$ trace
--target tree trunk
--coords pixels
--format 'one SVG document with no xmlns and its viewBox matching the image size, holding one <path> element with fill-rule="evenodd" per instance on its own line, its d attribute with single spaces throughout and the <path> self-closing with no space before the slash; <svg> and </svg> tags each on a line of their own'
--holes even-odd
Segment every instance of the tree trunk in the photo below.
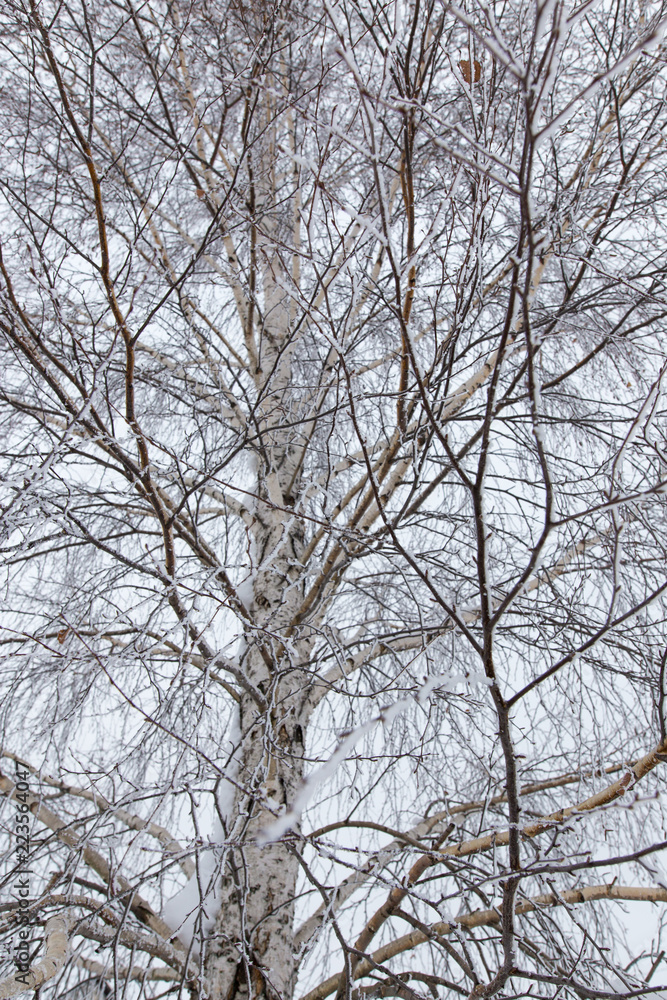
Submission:
<svg viewBox="0 0 667 1000">
<path fill-rule="evenodd" d="M 277 246 L 292 236 L 276 211 L 276 120 L 268 97 L 263 118 L 267 136 L 249 169 L 251 198 L 255 208 L 255 258 L 262 298 L 251 306 L 246 338 L 254 344 L 253 315 L 262 352 L 257 356 L 256 389 L 257 466 L 253 520 L 249 528 L 252 593 L 247 611 L 254 625 L 245 634 L 245 651 L 238 659 L 254 693 L 244 693 L 240 706 L 241 743 L 233 829 L 227 832 L 232 845 L 223 880 L 222 905 L 206 971 L 216 1000 L 253 997 L 292 997 L 296 968 L 293 940 L 294 907 L 298 861 L 285 842 L 262 843 L 268 827 L 291 805 L 303 779 L 304 734 L 307 720 L 303 716 L 303 672 L 313 642 L 290 628 L 304 595 L 303 580 L 304 523 L 299 511 L 301 442 L 294 426 L 299 414 L 292 381 L 292 359 L 296 343 L 290 324 L 290 300 L 284 289 L 288 282 Z"/>
</svg>

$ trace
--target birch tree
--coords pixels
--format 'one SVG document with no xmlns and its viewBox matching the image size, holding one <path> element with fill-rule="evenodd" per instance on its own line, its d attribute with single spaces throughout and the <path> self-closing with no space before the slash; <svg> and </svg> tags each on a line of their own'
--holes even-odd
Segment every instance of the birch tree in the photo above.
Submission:
<svg viewBox="0 0 667 1000">
<path fill-rule="evenodd" d="M 4 876 L 0 923 L 4 946 L 0 996 L 265 1000 L 523 996 L 625 999 L 665 989 L 662 765 L 667 758 L 665 703 L 667 557 L 665 355 L 667 248 L 665 2 L 642 0 L 461 0 L 282 0 L 6 0 L 2 7 L 0 276 L 3 579 L 1 769 Z M 644 948 L 624 943 L 629 921 L 644 920 Z"/>
</svg>

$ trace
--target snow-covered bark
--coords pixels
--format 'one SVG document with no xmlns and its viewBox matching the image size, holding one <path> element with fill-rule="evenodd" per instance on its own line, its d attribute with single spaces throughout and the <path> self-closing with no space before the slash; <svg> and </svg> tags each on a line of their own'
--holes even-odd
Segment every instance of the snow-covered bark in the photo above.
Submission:
<svg viewBox="0 0 667 1000">
<path fill-rule="evenodd" d="M 294 907 L 298 862 L 288 842 L 264 843 L 264 833 L 296 797 L 303 778 L 304 735 L 307 723 L 303 713 L 303 683 L 312 642 L 291 628 L 304 593 L 298 564 L 305 547 L 300 519 L 289 511 L 296 503 L 287 491 L 296 486 L 293 449 L 281 442 L 280 412 L 272 408 L 263 437 L 272 439 L 261 462 L 253 524 L 250 529 L 257 564 L 253 566 L 252 599 L 247 608 L 255 624 L 246 636 L 241 664 L 252 692 L 240 695 L 240 731 L 235 798 L 225 834 L 234 847 L 226 854 L 221 892 L 221 904 L 206 960 L 207 975 L 216 995 L 225 998 L 250 996 L 291 997 L 296 973 L 293 937 Z"/>
<path fill-rule="evenodd" d="M 279 815 L 288 809 L 303 781 L 304 736 L 308 721 L 304 714 L 304 691 L 312 640 L 296 623 L 304 595 L 303 559 L 305 548 L 302 493 L 303 437 L 299 430 L 308 401 L 293 392 L 297 376 L 293 363 L 301 337 L 294 325 L 294 311 L 288 291 L 290 276 L 282 258 L 281 244 L 290 246 L 294 234 L 285 223 L 278 174 L 279 148 L 294 141 L 284 117 L 276 117 L 275 100 L 284 85 L 279 77 L 267 76 L 252 127 L 262 136 L 248 158 L 251 196 L 256 212 L 253 261 L 256 298 L 245 336 L 258 360 L 253 374 L 256 398 L 252 521 L 248 525 L 249 574 L 241 591 L 249 621 L 238 662 L 248 683 L 239 703 L 240 733 L 236 775 L 237 791 L 225 836 L 233 845 L 225 860 L 219 912 L 206 961 L 206 974 L 216 997 L 291 997 L 295 986 L 296 960 L 293 938 L 298 861 L 288 842 L 265 842 L 264 834 Z M 292 191 L 290 201 L 298 197 L 298 191 Z"/>
</svg>

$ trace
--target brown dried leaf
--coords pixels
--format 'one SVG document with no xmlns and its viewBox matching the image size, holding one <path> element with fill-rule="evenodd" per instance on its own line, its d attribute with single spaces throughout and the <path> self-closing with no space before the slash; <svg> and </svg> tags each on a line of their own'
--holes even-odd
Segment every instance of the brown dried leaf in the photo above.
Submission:
<svg viewBox="0 0 667 1000">
<path fill-rule="evenodd" d="M 471 84 L 471 66 L 470 61 L 464 60 L 459 62 L 459 67 L 466 83 Z M 481 75 L 481 64 L 476 60 L 473 61 L 474 77 L 474 82 L 479 82 Z"/>
<path fill-rule="evenodd" d="M 58 632 L 57 635 L 58 642 L 61 644 L 64 642 L 70 630 L 66 627 Z"/>
</svg>

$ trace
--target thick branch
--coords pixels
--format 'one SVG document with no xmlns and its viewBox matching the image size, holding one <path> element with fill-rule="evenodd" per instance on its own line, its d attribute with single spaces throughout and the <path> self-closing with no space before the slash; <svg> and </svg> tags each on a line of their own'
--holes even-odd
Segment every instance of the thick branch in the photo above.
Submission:
<svg viewBox="0 0 667 1000">
<path fill-rule="evenodd" d="M 45 956 L 34 964 L 25 972 L 19 971 L 8 977 L 0 983 L 0 1000 L 4 1000 L 30 990 L 36 990 L 43 984 L 54 977 L 63 966 L 67 958 L 69 948 L 68 937 L 68 921 L 59 915 L 48 919 L 45 926 L 46 948 Z"/>
</svg>

